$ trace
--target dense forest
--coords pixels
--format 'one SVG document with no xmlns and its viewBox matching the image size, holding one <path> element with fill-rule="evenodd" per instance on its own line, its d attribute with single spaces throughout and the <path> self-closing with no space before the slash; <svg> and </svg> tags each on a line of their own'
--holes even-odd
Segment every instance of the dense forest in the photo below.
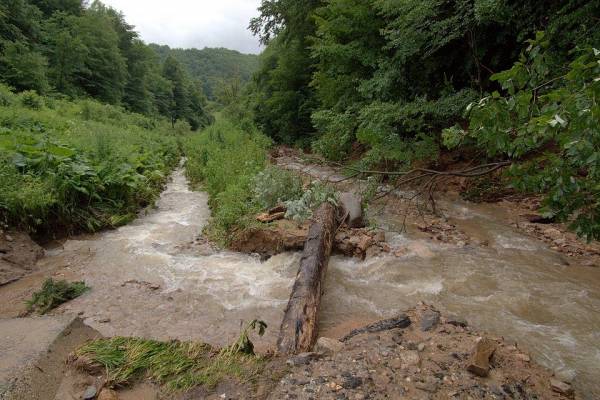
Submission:
<svg viewBox="0 0 600 400">
<path fill-rule="evenodd" d="M 600 120 L 599 94 L 600 2 L 579 0 L 562 1 L 462 0 L 262 0 L 258 15 L 249 26 L 267 47 L 260 58 L 260 65 L 246 99 L 259 128 L 277 141 L 308 147 L 328 159 L 336 161 L 351 161 L 360 169 L 407 170 L 413 166 L 442 167 L 442 152 L 476 164 L 495 163 L 511 164 L 505 171 L 506 184 L 516 190 L 547 194 L 543 211 L 549 218 L 572 221 L 574 230 L 589 239 L 600 238 Z"/>
<path fill-rule="evenodd" d="M 154 51 L 140 40 L 133 27 L 127 23 L 121 13 L 96 1 L 86 6 L 79 0 L 50 1 L 40 0 L 10 0 L 0 3 L 0 76 L 5 83 L 19 91 L 34 90 L 39 94 L 48 95 L 60 94 L 70 98 L 92 97 L 100 101 L 121 106 L 130 111 L 150 115 L 157 114 L 171 119 L 174 124 L 178 120 L 186 120 L 194 130 L 204 126 L 210 121 L 205 108 L 206 99 L 199 81 L 192 78 L 174 58 L 170 57 L 162 61 Z"/>
<path fill-rule="evenodd" d="M 258 67 L 258 56 L 253 54 L 243 54 L 237 51 L 223 48 L 185 49 L 171 48 L 166 45 L 162 45 L 150 44 L 150 47 L 156 51 L 159 55 L 162 61 L 171 56 L 176 59 L 186 70 L 191 77 L 202 82 L 202 88 L 204 93 L 209 100 L 218 100 L 223 84 L 229 82 L 233 79 L 238 79 L 240 88 L 250 80 Z"/>
</svg>

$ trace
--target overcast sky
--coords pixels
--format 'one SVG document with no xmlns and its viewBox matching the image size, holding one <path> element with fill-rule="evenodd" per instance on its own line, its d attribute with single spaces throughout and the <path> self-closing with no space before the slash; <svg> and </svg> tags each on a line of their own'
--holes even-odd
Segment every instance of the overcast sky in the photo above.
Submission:
<svg viewBox="0 0 600 400">
<path fill-rule="evenodd" d="M 261 0 L 102 0 L 102 2 L 124 13 L 128 23 L 135 25 L 143 40 L 147 43 L 167 44 L 172 47 L 194 48 L 215 47 L 224 47 L 237 50 L 246 53 L 259 53 L 260 49 L 258 41 L 247 29 L 250 19 L 258 14 L 256 10 Z"/>
</svg>

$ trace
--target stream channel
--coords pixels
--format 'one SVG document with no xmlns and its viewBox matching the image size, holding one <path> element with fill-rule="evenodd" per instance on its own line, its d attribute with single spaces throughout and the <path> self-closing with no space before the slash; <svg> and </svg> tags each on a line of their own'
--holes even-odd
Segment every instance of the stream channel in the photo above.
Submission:
<svg viewBox="0 0 600 400">
<path fill-rule="evenodd" d="M 573 265 L 567 266 L 561 256 L 543 243 L 515 232 L 507 222 L 507 217 L 492 206 L 455 201 L 444 205 L 448 215 L 465 232 L 487 242 L 487 246 L 454 246 L 437 243 L 410 233 L 399 233 L 401 222 L 385 215 L 377 217 L 389 242 L 410 249 L 404 256 L 382 256 L 363 261 L 335 256 L 330 261 L 320 317 L 320 329 L 323 336 L 342 335 L 347 329 L 394 315 L 422 301 L 433 304 L 441 310 L 465 317 L 473 327 L 519 342 L 521 347 L 530 351 L 536 361 L 564 376 L 574 377 L 576 387 L 589 399 L 600 398 L 600 299 L 600 270 Z M 62 307 L 65 312 L 79 313 L 89 325 L 106 335 L 140 336 L 158 339 L 202 340 L 215 345 L 231 343 L 238 335 L 242 321 L 260 318 L 269 324 L 268 333 L 255 344 L 260 351 L 273 347 L 299 262 L 299 253 L 285 253 L 263 261 L 257 256 L 210 250 L 194 243 L 210 215 L 206 193 L 190 191 L 182 168 L 174 172 L 156 207 L 130 224 L 116 230 L 69 240 L 62 247 L 48 251 L 42 265 L 61 269 L 68 279 L 83 279 L 93 290 Z"/>
</svg>

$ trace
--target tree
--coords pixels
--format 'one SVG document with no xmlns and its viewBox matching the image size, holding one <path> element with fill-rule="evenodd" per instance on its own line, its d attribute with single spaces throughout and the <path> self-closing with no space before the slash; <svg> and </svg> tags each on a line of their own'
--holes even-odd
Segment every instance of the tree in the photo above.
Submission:
<svg viewBox="0 0 600 400">
<path fill-rule="evenodd" d="M 23 42 L 2 42 L 3 49 L 3 53 L 0 59 L 0 75 L 5 82 L 19 90 L 24 90 L 33 89 L 41 93 L 46 92 L 49 87 L 46 75 L 47 65 L 47 60 L 41 54 L 30 49 Z"/>
<path fill-rule="evenodd" d="M 172 89 L 172 96 L 169 107 L 169 116 L 173 125 L 174 125 L 177 120 L 185 118 L 188 115 L 189 101 L 186 87 L 185 76 L 180 64 L 172 57 L 168 57 L 163 64 L 163 77 L 169 81 L 170 81 Z"/>
<path fill-rule="evenodd" d="M 78 76 L 78 84 L 90 95 L 108 103 L 117 104 L 121 101 L 127 77 L 127 67 L 126 60 L 121 53 L 118 45 L 119 38 L 114 28 L 114 22 L 107 13 L 105 7 L 100 3 L 95 1 L 81 18 L 77 18 L 77 35 L 88 50 L 88 54 L 85 60 L 85 67 Z"/>
</svg>

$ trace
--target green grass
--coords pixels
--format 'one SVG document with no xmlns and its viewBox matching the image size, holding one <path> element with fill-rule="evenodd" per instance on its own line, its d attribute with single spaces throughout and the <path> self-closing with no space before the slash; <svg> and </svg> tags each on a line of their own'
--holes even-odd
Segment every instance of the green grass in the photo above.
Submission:
<svg viewBox="0 0 600 400">
<path fill-rule="evenodd" d="M 40 291 L 34 292 L 31 299 L 26 302 L 27 307 L 29 312 L 37 311 L 40 314 L 44 314 L 64 303 L 80 296 L 89 289 L 84 282 L 68 282 L 63 280 L 59 281 L 54 281 L 51 277 L 44 282 L 44 283 Z"/>
<path fill-rule="evenodd" d="M 126 386 L 140 379 L 147 378 L 158 384 L 166 386 L 170 390 L 187 390 L 200 385 L 213 388 L 221 381 L 227 378 L 234 378 L 244 382 L 251 382 L 261 373 L 266 360 L 254 355 L 236 352 L 219 351 L 204 343 L 171 341 L 165 342 L 135 338 L 116 337 L 112 338 L 95 340 L 85 345 L 77 351 L 77 356 L 82 356 L 94 365 L 100 365 L 106 369 L 109 384 L 117 387 Z"/>
<path fill-rule="evenodd" d="M 160 192 L 170 171 L 180 158 L 179 138 L 188 131 L 181 124 L 173 129 L 167 121 L 127 112 L 120 108 L 88 100 L 70 101 L 37 96 L 30 92 L 16 94 L 0 84 L 0 221 L 31 232 L 45 233 L 60 230 L 73 231 L 93 231 L 122 224 L 134 218 L 138 210 L 152 203 Z"/>
<path fill-rule="evenodd" d="M 255 129 L 244 130 L 237 125 L 221 116 L 217 116 L 216 123 L 201 132 L 188 137 L 184 145 L 184 150 L 188 160 L 186 165 L 187 175 L 193 185 L 200 185 L 209 195 L 209 202 L 212 212 L 212 219 L 206 231 L 211 239 L 221 244 L 227 244 L 234 230 L 246 227 L 253 223 L 254 214 L 261 209 L 253 200 L 253 189 L 255 176 L 267 167 L 267 151 L 271 143 L 269 139 Z"/>
</svg>

